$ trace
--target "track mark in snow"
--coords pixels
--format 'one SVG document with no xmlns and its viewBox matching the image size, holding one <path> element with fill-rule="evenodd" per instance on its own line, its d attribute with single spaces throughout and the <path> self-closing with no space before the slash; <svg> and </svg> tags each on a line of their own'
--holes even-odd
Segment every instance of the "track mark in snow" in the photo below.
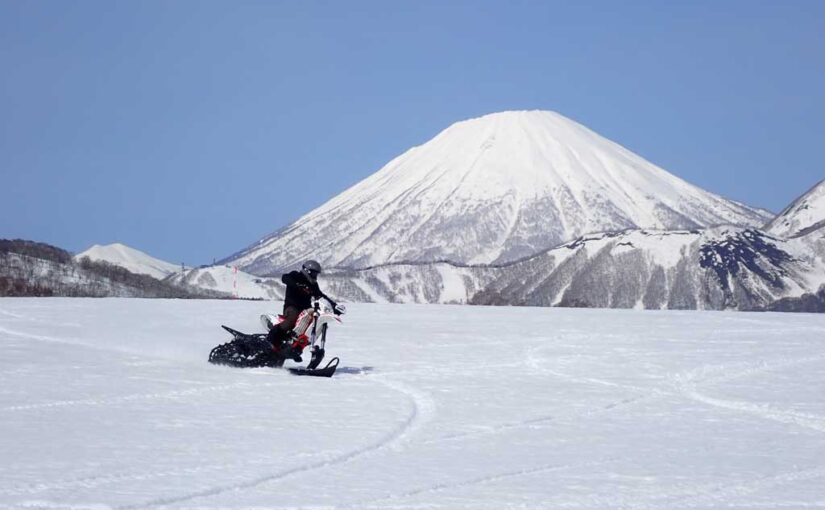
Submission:
<svg viewBox="0 0 825 510">
<path fill-rule="evenodd" d="M 825 355 L 817 355 L 798 358 L 776 358 L 769 361 L 765 360 L 738 363 L 734 365 L 704 365 L 684 374 L 677 375 L 673 377 L 677 387 L 681 388 L 692 385 L 723 382 L 751 375 L 788 368 L 802 364 L 816 362 L 825 360 Z"/>
<path fill-rule="evenodd" d="M 45 335 L 27 333 L 15 331 L 0 326 L 0 333 L 27 339 L 76 347 L 91 349 L 97 351 L 111 352 L 113 350 L 102 345 L 89 344 L 78 338 L 68 337 L 62 338 Z"/>
<path fill-rule="evenodd" d="M 436 408 L 434 401 L 430 395 L 413 387 L 400 382 L 378 377 L 375 381 L 395 391 L 405 394 L 410 400 L 413 406 L 413 412 L 406 428 L 395 439 L 383 446 L 395 449 L 401 449 L 408 439 L 419 431 L 423 425 L 430 421 L 435 414 Z"/>
<path fill-rule="evenodd" d="M 444 441 L 463 440 L 488 435 L 498 434 L 515 429 L 536 426 L 562 420 L 576 419 L 599 414 L 643 401 L 663 396 L 672 396 L 676 394 L 656 388 L 648 388 L 616 383 L 602 379 L 575 377 L 554 371 L 538 363 L 538 358 L 534 352 L 541 348 L 534 347 L 528 351 L 527 363 L 531 368 L 567 381 L 601 385 L 638 392 L 641 395 L 629 396 L 600 406 L 596 406 L 574 413 L 548 415 L 492 426 L 479 430 L 448 435 L 426 441 L 424 444 L 438 443 Z"/>
<path fill-rule="evenodd" d="M 727 508 L 765 508 L 769 509 L 786 508 L 794 509 L 809 508 L 825 508 L 825 500 L 821 501 L 810 502 L 800 501 L 788 501 L 766 502 L 758 502 L 740 503 L 734 502 L 725 504 Z"/>
<path fill-rule="evenodd" d="M 614 401 L 602 406 L 597 406 L 573 413 L 539 416 L 528 419 L 491 426 L 478 430 L 447 435 L 425 441 L 421 444 L 433 444 L 448 441 L 454 441 L 471 439 L 488 435 L 493 435 L 507 432 L 515 429 L 541 426 L 553 422 L 559 422 L 563 420 L 573 420 L 596 415 L 652 398 L 649 394 L 640 396 L 629 397 Z"/>
<path fill-rule="evenodd" d="M 768 404 L 758 404 L 742 401 L 726 400 L 705 395 L 695 390 L 685 391 L 685 395 L 694 400 L 703 403 L 716 407 L 743 412 L 756 415 L 763 418 L 787 424 L 791 424 L 815 430 L 821 432 L 825 432 L 825 416 L 814 415 L 806 413 L 801 413 L 789 410 L 776 409 Z"/>
<path fill-rule="evenodd" d="M 125 482 L 136 482 L 163 478 L 196 475 L 211 472 L 221 473 L 232 470 L 265 464 L 259 460 L 244 460 L 235 462 L 222 464 L 207 464 L 188 467 L 183 467 L 162 471 L 158 471 L 131 473 L 108 473 L 99 475 L 27 484 L 21 484 L 0 490 L 0 495 L 14 495 L 35 494 L 43 492 L 56 490 L 85 489 L 95 488 L 100 486 Z M 317 457 L 319 454 L 299 454 L 294 457 Z"/>
<path fill-rule="evenodd" d="M 173 400 L 202 393 L 221 392 L 246 387 L 260 387 L 261 385 L 253 385 L 247 382 L 241 382 L 232 384 L 200 387 L 182 390 L 144 394 L 135 394 L 109 398 L 68 400 L 49 402 L 45 403 L 11 406 L 0 409 L 3 412 L 15 412 L 81 406 L 105 406 L 138 401 Z"/>
<path fill-rule="evenodd" d="M 71 339 L 61 338 L 49 336 L 15 331 L 0 326 L 0 333 L 27 339 L 71 345 L 83 345 Z M 102 349 L 100 347 L 88 346 L 92 348 Z"/>
<path fill-rule="evenodd" d="M 527 355 L 527 365 L 533 370 L 540 373 L 551 375 L 566 381 L 587 384 L 592 384 L 621 389 L 639 392 L 644 394 L 648 397 L 657 396 L 669 396 L 674 394 L 670 391 L 666 391 L 656 387 L 647 387 L 618 383 L 604 379 L 589 377 L 574 376 L 553 370 L 546 365 L 539 362 L 545 359 L 535 354 L 546 346 L 535 346 L 528 350 Z"/>
<path fill-rule="evenodd" d="M 422 488 L 361 502 L 343 507 L 346 508 L 360 508 L 392 500 L 414 497 L 423 494 L 429 494 L 452 489 L 456 489 L 500 481 L 529 475 L 581 468 L 600 466 L 616 459 L 608 458 L 603 460 L 574 464 L 558 464 L 546 465 L 492 474 L 457 482 L 445 482 Z"/>
<path fill-rule="evenodd" d="M 667 501 L 666 508 L 685 507 L 694 507 L 705 508 L 718 505 L 730 506 L 734 503 L 726 501 L 730 498 L 741 498 L 761 491 L 770 490 L 785 484 L 800 481 L 814 480 L 825 477 L 825 467 L 817 467 L 812 469 L 796 471 L 742 482 L 720 485 L 714 489 L 709 489 L 700 494 L 686 497 L 673 501 Z"/>
<path fill-rule="evenodd" d="M 26 317 L 20 314 L 13 313 L 6 310 L 0 309 L 0 314 L 1 314 L 17 319 L 22 319 L 26 318 Z"/>
<path fill-rule="evenodd" d="M 541 357 L 535 354 L 545 346 L 534 347 L 527 350 L 527 365 L 535 371 L 556 377 L 566 381 L 593 384 L 637 392 L 640 394 L 619 399 L 601 406 L 596 406 L 573 413 L 548 415 L 487 427 L 481 430 L 447 435 L 427 441 L 423 444 L 430 444 L 445 441 L 461 440 L 506 432 L 514 429 L 544 425 L 551 422 L 581 418 L 599 414 L 640 402 L 666 396 L 673 396 L 677 393 L 654 387 L 652 388 L 616 383 L 607 380 L 588 377 L 576 377 L 555 371 L 540 363 Z"/>
<path fill-rule="evenodd" d="M 814 356 L 794 359 L 783 359 L 772 362 L 763 361 L 753 364 L 746 364 L 743 368 L 733 371 L 724 365 L 716 367 L 704 367 L 689 374 L 684 378 L 677 378 L 676 382 L 682 394 L 695 401 L 715 407 L 748 413 L 766 419 L 811 429 L 821 432 L 825 432 L 825 416 L 811 414 L 774 408 L 768 404 L 760 404 L 744 401 L 739 401 L 717 398 L 704 394 L 697 389 L 698 384 L 714 383 L 723 382 L 746 376 L 792 367 L 797 365 L 825 360 L 825 356 Z M 706 377 L 709 372 L 719 372 L 719 377 Z M 695 380 L 700 373 L 704 376 L 701 380 Z"/>
<path fill-rule="evenodd" d="M 407 385 L 396 381 L 389 381 L 379 377 L 370 377 L 369 381 L 374 381 L 406 395 L 411 401 L 411 410 L 406 420 L 381 439 L 375 443 L 343 454 L 328 456 L 317 461 L 300 466 L 279 471 L 252 479 L 245 482 L 216 487 L 176 497 L 160 498 L 145 503 L 118 507 L 118 510 L 129 510 L 137 508 L 172 505 L 201 498 L 216 496 L 227 492 L 253 488 L 263 484 L 283 479 L 287 477 L 341 464 L 388 449 L 401 449 L 411 436 L 421 428 L 431 417 L 435 410 L 435 406 L 431 398 L 425 393 Z"/>
<path fill-rule="evenodd" d="M 13 506 L 0 504 L 0 509 L 20 510 L 21 508 L 35 510 L 111 510 L 110 506 L 104 504 L 90 503 L 63 503 L 40 500 L 27 501 L 16 503 Z"/>
</svg>

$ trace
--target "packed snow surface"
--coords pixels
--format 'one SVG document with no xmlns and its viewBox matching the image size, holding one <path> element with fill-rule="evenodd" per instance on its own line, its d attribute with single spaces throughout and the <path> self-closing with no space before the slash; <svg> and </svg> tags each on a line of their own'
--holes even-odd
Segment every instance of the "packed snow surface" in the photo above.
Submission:
<svg viewBox="0 0 825 510">
<path fill-rule="evenodd" d="M 78 260 L 86 256 L 94 261 L 105 261 L 124 268 L 136 274 L 146 274 L 158 279 L 162 279 L 176 272 L 181 272 L 181 266 L 170 263 L 153 257 L 143 252 L 120 243 L 105 245 L 95 245 L 73 257 Z"/>
<path fill-rule="evenodd" d="M 451 509 L 456 508 L 801 508 L 825 505 L 825 315 L 814 315 L 353 304 L 341 327 L 331 331 L 326 350 L 343 361 L 333 379 L 301 378 L 268 369 L 243 370 L 212 366 L 205 361 L 211 347 L 228 339 L 219 324 L 258 331 L 258 315 L 276 308 L 272 302 L 99 299 L 5 299 L 0 301 L 0 506 L 15 508 L 405 508 Z"/>
</svg>

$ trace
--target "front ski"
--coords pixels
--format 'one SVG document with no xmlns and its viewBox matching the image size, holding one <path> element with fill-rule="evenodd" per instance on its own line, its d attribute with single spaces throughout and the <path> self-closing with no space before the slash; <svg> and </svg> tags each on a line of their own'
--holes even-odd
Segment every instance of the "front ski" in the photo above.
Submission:
<svg viewBox="0 0 825 510">
<path fill-rule="evenodd" d="M 336 370 L 339 363 L 339 358 L 337 357 L 331 359 L 324 368 L 308 369 L 310 368 L 287 368 L 294 375 L 324 377 L 332 377 Z"/>
</svg>

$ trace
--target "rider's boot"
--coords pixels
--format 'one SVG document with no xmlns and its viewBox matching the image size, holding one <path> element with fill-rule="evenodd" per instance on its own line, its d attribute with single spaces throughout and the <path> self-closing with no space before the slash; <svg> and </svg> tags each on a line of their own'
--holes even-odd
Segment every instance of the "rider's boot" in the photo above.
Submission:
<svg viewBox="0 0 825 510">
<path fill-rule="evenodd" d="M 301 350 L 295 346 L 295 342 L 298 338 L 298 336 L 294 331 L 290 330 L 285 335 L 286 338 L 281 347 L 281 354 L 287 359 L 291 359 L 298 363 L 302 362 Z"/>
<path fill-rule="evenodd" d="M 292 330 L 287 331 L 276 326 L 271 329 L 267 335 L 267 339 L 272 345 L 275 350 L 282 356 L 287 359 L 291 359 L 297 362 L 302 362 L 301 353 L 301 349 L 297 348 L 293 345 L 299 336 Z"/>
<path fill-rule="evenodd" d="M 283 341 L 285 336 L 285 331 L 278 327 L 273 327 L 268 331 L 266 339 L 274 346 L 272 347 L 278 348 Z"/>
</svg>

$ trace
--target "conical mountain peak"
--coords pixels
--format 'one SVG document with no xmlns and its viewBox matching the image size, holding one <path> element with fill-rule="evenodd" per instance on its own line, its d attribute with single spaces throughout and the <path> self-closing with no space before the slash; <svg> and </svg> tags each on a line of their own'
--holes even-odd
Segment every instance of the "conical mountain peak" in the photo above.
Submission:
<svg viewBox="0 0 825 510">
<path fill-rule="evenodd" d="M 549 111 L 507 111 L 455 123 L 424 144 L 411 149 L 388 163 L 385 167 L 290 225 L 230 258 L 244 269 L 260 275 L 275 272 L 310 257 L 318 259 L 326 266 L 356 268 L 399 262 L 428 262 L 442 260 L 470 264 L 502 263 L 531 255 L 587 233 L 637 228 L 680 229 L 723 224 L 758 225 L 767 220 L 761 212 L 705 191 L 682 180 L 564 116 Z"/>
</svg>

